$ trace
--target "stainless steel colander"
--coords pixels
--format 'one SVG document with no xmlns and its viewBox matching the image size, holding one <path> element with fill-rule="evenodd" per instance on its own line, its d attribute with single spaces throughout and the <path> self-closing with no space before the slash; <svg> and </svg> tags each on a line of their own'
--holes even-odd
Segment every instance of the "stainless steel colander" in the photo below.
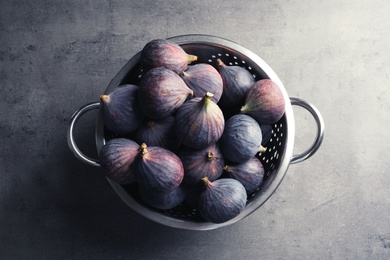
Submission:
<svg viewBox="0 0 390 260">
<path fill-rule="evenodd" d="M 265 175 L 264 180 L 260 187 L 249 196 L 245 209 L 236 218 L 223 223 L 217 224 L 204 221 L 199 215 L 196 209 L 191 208 L 184 204 L 170 210 L 159 210 L 147 206 L 138 199 L 132 185 L 121 185 L 112 180 L 107 179 L 117 193 L 127 205 L 140 214 L 153 221 L 171 227 L 192 230 L 207 230 L 214 229 L 232 224 L 249 215 L 262 206 L 278 187 L 283 179 L 290 164 L 304 161 L 314 154 L 320 146 L 323 139 L 324 123 L 320 112 L 311 104 L 301 99 L 289 97 L 281 81 L 273 70 L 259 57 L 254 53 L 238 44 L 222 38 L 214 36 L 194 34 L 173 37 L 168 39 L 177 43 L 188 53 L 198 56 L 198 62 L 207 63 L 216 66 L 216 60 L 221 59 L 225 64 L 242 66 L 249 70 L 257 80 L 268 78 L 276 82 L 282 90 L 286 105 L 285 114 L 278 122 L 272 125 L 272 135 L 266 146 L 266 152 L 258 155 L 265 168 Z M 90 158 L 82 153 L 77 146 L 74 139 L 74 126 L 81 116 L 90 110 L 99 109 L 96 128 L 96 146 L 98 153 L 109 138 L 117 137 L 105 128 L 99 102 L 84 105 L 73 114 L 68 130 L 67 138 L 70 149 L 79 160 L 94 166 L 99 166 L 98 160 Z M 311 113 L 317 124 L 317 135 L 312 145 L 304 152 L 298 155 L 293 155 L 295 124 L 292 105 L 296 105 L 304 108 Z M 137 84 L 142 77 L 143 73 L 140 64 L 140 52 L 131 58 L 112 80 L 104 93 L 110 93 L 121 84 Z"/>
</svg>

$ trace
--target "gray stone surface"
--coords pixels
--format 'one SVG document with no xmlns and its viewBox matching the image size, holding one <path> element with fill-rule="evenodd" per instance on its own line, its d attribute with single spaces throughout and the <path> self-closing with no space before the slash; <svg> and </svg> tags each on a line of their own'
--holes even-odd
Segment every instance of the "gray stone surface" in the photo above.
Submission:
<svg viewBox="0 0 390 260">
<path fill-rule="evenodd" d="M 150 1 L 42 1 L 2 0 L 0 11 L 0 127 L 2 136 L 0 145 L 0 259 L 390 259 L 390 165 L 389 161 L 390 41 L 389 2 L 385 0 L 329 1 L 293 1 L 285 0 L 263 1 Z M 286 176 L 279 188 L 266 204 L 246 219 L 226 228 L 203 232 L 177 230 L 158 225 L 136 214 L 121 201 L 98 169 L 78 161 L 69 150 L 66 140 L 66 131 L 72 113 L 82 105 L 96 101 L 118 70 L 149 40 L 190 33 L 212 34 L 233 40 L 253 51 L 265 60 L 281 78 L 290 96 L 300 97 L 314 104 L 322 112 L 326 125 L 324 142 L 318 152 L 307 161 L 290 166 Z M 302 109 L 294 108 L 297 128 L 295 152 L 304 151 L 314 137 L 315 126 L 311 117 Z M 78 125 L 77 138 L 82 149 L 90 156 L 96 156 L 94 145 L 94 126 L 96 115 L 90 112 Z"/>
</svg>

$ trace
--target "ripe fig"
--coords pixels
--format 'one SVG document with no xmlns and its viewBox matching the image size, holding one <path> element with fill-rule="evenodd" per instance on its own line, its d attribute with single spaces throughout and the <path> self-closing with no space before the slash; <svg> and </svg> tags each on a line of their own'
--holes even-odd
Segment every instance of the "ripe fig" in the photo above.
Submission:
<svg viewBox="0 0 390 260">
<path fill-rule="evenodd" d="M 242 163 L 250 159 L 256 155 L 261 149 L 262 135 L 261 129 L 258 123 L 251 117 L 247 115 L 243 114 L 237 114 L 230 118 L 226 123 L 225 129 L 223 134 L 220 140 L 220 147 L 223 155 L 225 159 L 235 163 Z"/>
<path fill-rule="evenodd" d="M 133 169 L 137 174 L 137 182 L 142 189 L 146 189 L 152 192 L 163 192 L 168 193 L 179 186 L 183 180 L 184 172 L 183 166 L 178 156 L 169 150 L 161 147 L 153 146 L 149 147 L 144 143 L 143 143 L 133 163 Z"/>
<path fill-rule="evenodd" d="M 254 84 L 255 80 L 253 76 L 246 68 L 235 65 L 228 66 L 219 59 L 217 59 L 217 64 L 219 72 L 223 80 L 223 92 L 219 104 L 224 110 L 226 109 L 233 110 L 235 114 L 241 107 L 244 103 L 246 94 L 253 84 Z"/>
<path fill-rule="evenodd" d="M 220 99 L 222 94 L 223 88 L 223 82 L 220 74 L 212 65 L 204 63 L 200 63 L 193 65 L 189 66 L 186 70 L 181 73 L 182 78 L 189 87 L 189 88 L 193 90 L 195 97 L 203 97 L 206 92 L 210 92 L 214 94 L 212 99 L 216 104 Z"/>
<path fill-rule="evenodd" d="M 228 173 L 228 176 L 237 180 L 244 186 L 248 193 L 254 192 L 261 184 L 263 180 L 264 176 L 264 168 L 260 160 L 254 157 L 240 164 L 233 164 L 224 166 L 224 170 Z"/>
<path fill-rule="evenodd" d="M 241 113 L 247 114 L 253 117 L 260 124 L 272 124 L 277 122 L 283 115 L 285 111 L 285 101 L 282 92 L 277 84 L 273 81 L 269 79 L 263 79 L 258 81 L 251 87 L 247 93 L 244 106 L 241 109 Z"/>
<path fill-rule="evenodd" d="M 234 179 L 230 178 L 223 178 L 210 182 L 206 177 L 202 179 L 204 181 L 206 188 L 199 196 L 199 212 L 202 217 L 207 221 L 215 223 L 222 223 L 234 218 L 240 214 L 245 207 L 247 198 L 247 193 L 243 185 L 238 181 Z"/>
<path fill-rule="evenodd" d="M 205 147 L 212 143 L 217 142 L 223 132 L 225 122 L 222 111 L 216 103 L 212 101 L 213 94 L 208 92 L 202 97 L 194 98 L 184 103 L 177 111 L 175 118 L 175 134 L 180 142 L 189 148 L 198 149 Z"/>
<path fill-rule="evenodd" d="M 121 184 L 128 184 L 136 182 L 136 176 L 134 172 L 131 167 L 135 157 L 137 154 L 140 146 L 135 142 L 129 139 L 123 138 L 115 138 L 108 141 L 102 148 L 99 154 L 99 159 L 100 165 L 103 171 L 107 177 Z"/>
<path fill-rule="evenodd" d="M 131 84 L 127 84 L 120 86 L 110 93 L 105 95 L 100 96 L 103 113 L 103 118 L 105 126 L 110 130 L 118 134 L 128 134 L 134 131 L 141 123 L 144 118 L 144 115 L 139 105 L 138 99 L 138 95 L 139 87 Z"/>
<path fill-rule="evenodd" d="M 183 183 L 191 185 L 195 185 L 199 183 L 203 177 L 208 177 L 209 181 L 213 181 L 220 177 L 223 173 L 224 161 L 222 154 L 219 148 L 216 143 L 213 143 L 208 146 L 204 148 L 200 149 L 193 149 L 185 148 L 179 151 L 178 155 L 182 162 L 184 169 L 184 176 Z"/>
<path fill-rule="evenodd" d="M 147 189 L 138 189 L 138 194 L 141 200 L 146 204 L 152 207 L 159 209 L 166 210 L 171 209 L 181 204 L 184 200 L 186 196 L 186 193 L 184 189 L 180 186 L 167 193 L 161 192 L 157 192 L 151 191 Z"/>
<path fill-rule="evenodd" d="M 175 146 L 174 145 L 175 139 L 173 134 L 174 116 L 168 116 L 161 119 L 154 120 L 152 119 L 146 120 L 140 125 L 135 134 L 135 140 L 139 143 L 146 143 L 151 146 L 157 146 L 169 149 Z"/>
<path fill-rule="evenodd" d="M 186 85 L 179 75 L 168 69 L 161 67 L 149 70 L 142 78 L 140 83 L 140 87 L 138 95 L 141 108 L 145 115 L 152 119 L 160 119 L 171 115 L 185 102 L 188 97 L 193 95 L 193 91 Z"/>
<path fill-rule="evenodd" d="M 177 44 L 171 41 L 163 39 L 156 39 L 147 43 L 142 50 L 140 59 L 142 67 L 145 71 L 158 67 L 164 67 L 173 71 L 178 74 L 185 70 L 190 62 L 197 60 L 197 56 L 188 54 Z"/>
</svg>

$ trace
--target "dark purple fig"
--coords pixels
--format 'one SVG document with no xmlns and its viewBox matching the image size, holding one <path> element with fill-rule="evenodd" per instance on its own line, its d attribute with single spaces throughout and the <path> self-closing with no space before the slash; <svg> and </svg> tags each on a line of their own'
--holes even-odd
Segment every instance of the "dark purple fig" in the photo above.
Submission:
<svg viewBox="0 0 390 260">
<path fill-rule="evenodd" d="M 141 123 L 144 118 L 144 115 L 139 105 L 138 99 L 138 95 L 139 87 L 131 84 L 127 84 L 120 86 L 110 93 L 100 96 L 103 113 L 103 118 L 105 126 L 110 130 L 116 133 L 121 134 L 128 134 L 134 131 Z"/>
<path fill-rule="evenodd" d="M 217 142 L 223 132 L 225 122 L 222 111 L 216 103 L 212 101 L 213 94 L 208 92 L 202 97 L 194 98 L 184 103 L 178 110 L 175 116 L 175 134 L 180 142 L 189 148 L 198 149 L 205 147 L 212 143 Z"/>
<path fill-rule="evenodd" d="M 158 146 L 169 149 L 174 146 L 175 139 L 173 134 L 174 116 L 169 116 L 164 118 L 156 120 L 150 119 L 143 122 L 137 130 L 135 136 L 135 140 L 139 143 L 146 143 L 151 146 Z"/>
<path fill-rule="evenodd" d="M 169 193 L 180 185 L 184 176 L 184 171 L 182 163 L 177 155 L 170 151 L 164 148 L 155 146 L 153 147 L 147 147 L 147 145 L 143 143 L 140 148 L 138 154 L 135 158 L 133 165 L 133 169 L 137 174 L 137 182 L 142 189 L 146 189 L 151 192 L 162 192 Z"/>
<path fill-rule="evenodd" d="M 145 71 L 153 68 L 160 67 L 164 67 L 173 71 L 178 74 L 185 70 L 190 62 L 197 60 L 197 56 L 188 54 L 177 44 L 168 40 L 162 39 L 156 39 L 147 43 L 142 50 L 140 59 L 142 67 Z"/>
<path fill-rule="evenodd" d="M 255 157 L 240 164 L 233 164 L 224 166 L 224 170 L 227 172 L 228 176 L 237 180 L 244 186 L 248 193 L 254 192 L 261 184 L 263 180 L 264 176 L 264 168 L 260 160 Z"/>
<path fill-rule="evenodd" d="M 129 184 L 135 182 L 136 178 L 135 172 L 132 170 L 131 166 L 133 162 L 135 157 L 138 153 L 140 146 L 135 142 L 129 139 L 123 138 L 115 138 L 108 141 L 102 148 L 99 154 L 99 159 L 100 165 L 103 171 L 107 177 L 121 184 Z"/>
<path fill-rule="evenodd" d="M 285 111 L 285 102 L 282 91 L 277 84 L 273 81 L 269 79 L 263 79 L 258 81 L 251 87 L 247 93 L 244 106 L 241 109 L 241 113 L 247 114 L 253 117 L 260 124 L 272 124 L 277 122 L 283 115 Z"/>
<path fill-rule="evenodd" d="M 215 142 L 206 147 L 201 149 L 193 149 L 185 148 L 179 151 L 178 155 L 181 160 L 183 164 L 184 170 L 184 176 L 183 183 L 191 185 L 195 185 L 199 183 L 203 177 L 208 177 L 209 181 L 213 181 L 220 177 L 223 173 L 224 161 L 222 154 L 219 148 Z"/>
<path fill-rule="evenodd" d="M 251 117 L 247 115 L 243 114 L 237 114 L 230 118 L 226 123 L 225 129 L 223 134 L 220 140 L 220 147 L 223 155 L 225 159 L 235 163 L 242 163 L 250 159 L 256 155 L 261 150 L 262 134 L 261 129 L 258 123 Z"/>
<path fill-rule="evenodd" d="M 225 108 L 233 111 L 238 112 L 241 107 L 244 103 L 246 94 L 251 87 L 255 81 L 254 77 L 246 68 L 235 65 L 229 66 L 225 64 L 219 59 L 217 59 L 217 64 L 219 72 L 223 80 L 223 91 L 221 99 L 219 104 L 225 111 Z"/>
<path fill-rule="evenodd" d="M 271 138 L 272 136 L 273 130 L 271 125 L 262 124 L 260 126 L 262 133 L 262 146 L 266 146 L 266 145 Z"/>
<path fill-rule="evenodd" d="M 183 202 L 186 196 L 186 193 L 184 189 L 180 186 L 167 193 L 161 192 L 155 192 L 145 189 L 138 189 L 138 194 L 141 200 L 146 204 L 152 207 L 159 209 L 166 210 L 174 208 L 179 205 Z"/>
<path fill-rule="evenodd" d="M 217 103 L 220 99 L 222 94 L 223 88 L 223 82 L 220 74 L 212 65 L 204 63 L 199 63 L 194 65 L 190 66 L 186 70 L 181 73 L 181 77 L 185 82 L 193 91 L 195 97 L 203 97 L 206 92 L 210 92 L 214 94 L 213 101 Z"/>
<path fill-rule="evenodd" d="M 242 212 L 245 207 L 247 198 L 247 193 L 243 185 L 238 181 L 234 179 L 230 178 L 222 178 L 215 181 L 211 183 L 206 177 L 202 179 L 204 181 L 206 188 L 199 196 L 199 212 L 202 217 L 207 221 L 215 223 L 222 223 L 232 219 L 237 216 Z"/>
<path fill-rule="evenodd" d="M 188 97 L 193 95 L 193 91 L 189 88 L 179 75 L 168 69 L 161 67 L 150 70 L 143 75 L 140 85 L 138 96 L 141 108 L 145 115 L 152 119 L 160 119 L 171 115 L 185 102 Z"/>
</svg>

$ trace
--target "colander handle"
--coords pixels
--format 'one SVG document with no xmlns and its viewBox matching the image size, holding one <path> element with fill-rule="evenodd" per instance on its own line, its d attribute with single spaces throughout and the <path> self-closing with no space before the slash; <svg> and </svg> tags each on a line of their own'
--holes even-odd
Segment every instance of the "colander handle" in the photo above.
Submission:
<svg viewBox="0 0 390 260">
<path fill-rule="evenodd" d="M 290 162 L 292 164 L 301 162 L 309 158 L 310 157 L 317 151 L 321 144 L 323 139 L 324 131 L 324 122 L 322 117 L 319 111 L 315 106 L 308 102 L 299 98 L 294 97 L 290 97 L 290 101 L 292 105 L 296 105 L 301 107 L 309 111 L 314 118 L 316 122 L 317 126 L 317 135 L 312 145 L 305 151 L 297 155 L 293 155 Z"/>
<path fill-rule="evenodd" d="M 100 102 L 96 102 L 94 103 L 90 103 L 83 106 L 72 115 L 70 124 L 68 128 L 67 135 L 68 146 L 77 158 L 85 163 L 90 164 L 90 165 L 99 167 L 100 165 L 98 160 L 96 159 L 91 158 L 83 154 L 78 147 L 75 141 L 74 136 L 73 134 L 75 125 L 82 115 L 92 110 L 98 109 L 100 105 Z"/>
</svg>

